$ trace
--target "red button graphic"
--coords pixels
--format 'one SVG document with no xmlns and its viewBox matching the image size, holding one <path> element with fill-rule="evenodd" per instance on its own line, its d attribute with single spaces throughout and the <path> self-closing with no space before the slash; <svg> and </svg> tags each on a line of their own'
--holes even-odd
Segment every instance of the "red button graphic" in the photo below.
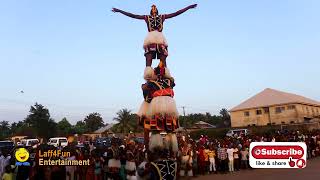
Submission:
<svg viewBox="0 0 320 180">
<path fill-rule="evenodd" d="M 301 146 L 293 145 L 282 145 L 284 146 L 278 145 L 279 146 L 271 145 L 259 145 L 261 146 L 257 146 L 253 147 L 251 152 L 253 157 L 257 159 L 288 159 L 291 157 L 294 159 L 298 159 L 302 158 L 305 152 Z"/>
</svg>

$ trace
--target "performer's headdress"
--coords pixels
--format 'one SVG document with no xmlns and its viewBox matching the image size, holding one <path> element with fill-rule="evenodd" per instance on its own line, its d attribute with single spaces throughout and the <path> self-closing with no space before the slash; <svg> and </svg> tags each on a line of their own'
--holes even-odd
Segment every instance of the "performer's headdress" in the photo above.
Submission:
<svg viewBox="0 0 320 180">
<path fill-rule="evenodd" d="M 156 5 L 152 4 L 154 5 L 150 6 L 152 7 L 150 8 L 155 7 L 156 9 L 156 15 L 158 15 L 158 9 L 157 9 Z M 152 14 L 152 10 L 151 8 L 150 14 L 151 16 Z"/>
</svg>

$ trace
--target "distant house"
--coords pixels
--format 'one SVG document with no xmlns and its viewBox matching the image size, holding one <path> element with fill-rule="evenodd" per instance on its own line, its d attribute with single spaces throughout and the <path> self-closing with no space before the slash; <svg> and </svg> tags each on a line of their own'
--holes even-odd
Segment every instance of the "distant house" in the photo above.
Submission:
<svg viewBox="0 0 320 180">
<path fill-rule="evenodd" d="M 192 126 L 191 130 L 192 129 L 207 129 L 216 128 L 216 126 L 209 123 L 202 121 L 200 121 L 196 123 Z"/>
<path fill-rule="evenodd" d="M 105 126 L 100 128 L 97 130 L 93 132 L 89 133 L 86 133 L 82 135 L 85 136 L 89 138 L 90 139 L 94 139 L 102 137 L 106 137 L 110 134 L 112 134 L 111 128 L 116 124 L 109 124 Z"/>
<path fill-rule="evenodd" d="M 19 142 L 23 139 L 27 138 L 29 136 L 19 135 L 15 135 L 11 137 L 11 141 L 13 141 L 15 143 Z"/>
<path fill-rule="evenodd" d="M 288 124 L 293 124 L 304 123 L 308 122 L 312 119 L 320 116 L 320 102 L 298 95 L 268 88 L 245 101 L 237 106 L 236 106 L 230 110 L 231 114 L 231 127 L 257 126 L 271 125 Z"/>
</svg>

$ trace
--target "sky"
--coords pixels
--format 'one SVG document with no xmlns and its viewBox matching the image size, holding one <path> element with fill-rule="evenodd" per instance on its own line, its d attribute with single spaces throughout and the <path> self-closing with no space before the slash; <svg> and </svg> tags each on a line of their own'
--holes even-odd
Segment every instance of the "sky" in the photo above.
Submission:
<svg viewBox="0 0 320 180">
<path fill-rule="evenodd" d="M 12 122 L 23 120 L 29 113 L 30 106 L 37 102 L 48 108 L 52 117 L 58 122 L 65 116 L 71 123 L 84 119 L 89 113 L 96 112 L 101 114 L 105 122 L 111 122 L 119 109 L 126 108 L 136 112 L 144 99 L 140 87 L 143 82 L 143 74 L 145 63 L 142 45 L 147 32 L 147 27 L 144 21 L 133 19 L 110 11 L 113 6 L 137 14 L 148 14 L 152 4 L 157 4 L 160 14 L 174 12 L 193 3 L 198 3 L 198 7 L 175 18 L 166 20 L 164 26 L 164 32 L 169 45 L 169 55 L 167 62 L 169 68 L 176 81 L 175 94 L 178 109 L 182 113 L 182 106 L 186 106 L 186 114 L 209 112 L 216 115 L 222 108 L 231 108 L 266 88 L 271 88 L 301 95 L 320 101 L 319 69 L 320 65 L 320 1 L 314 0 L 241 0 L 218 1 L 214 0 L 177 0 L 173 1 L 157 0 L 150 1 L 132 0 L 77 0 L 69 1 L 59 0 L 53 1 L 31 0 L 27 1 L 5 0 L 0 2 L 0 119 Z"/>
</svg>

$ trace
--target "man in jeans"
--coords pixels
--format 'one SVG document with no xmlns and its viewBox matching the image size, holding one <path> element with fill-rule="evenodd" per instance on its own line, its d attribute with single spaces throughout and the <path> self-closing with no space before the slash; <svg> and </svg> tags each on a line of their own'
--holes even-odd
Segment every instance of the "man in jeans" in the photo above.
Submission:
<svg viewBox="0 0 320 180">
<path fill-rule="evenodd" d="M 227 170 L 227 154 L 226 145 L 222 145 L 222 147 L 218 149 L 218 158 L 220 162 L 219 164 L 220 164 L 221 171 L 224 172 Z"/>
</svg>

